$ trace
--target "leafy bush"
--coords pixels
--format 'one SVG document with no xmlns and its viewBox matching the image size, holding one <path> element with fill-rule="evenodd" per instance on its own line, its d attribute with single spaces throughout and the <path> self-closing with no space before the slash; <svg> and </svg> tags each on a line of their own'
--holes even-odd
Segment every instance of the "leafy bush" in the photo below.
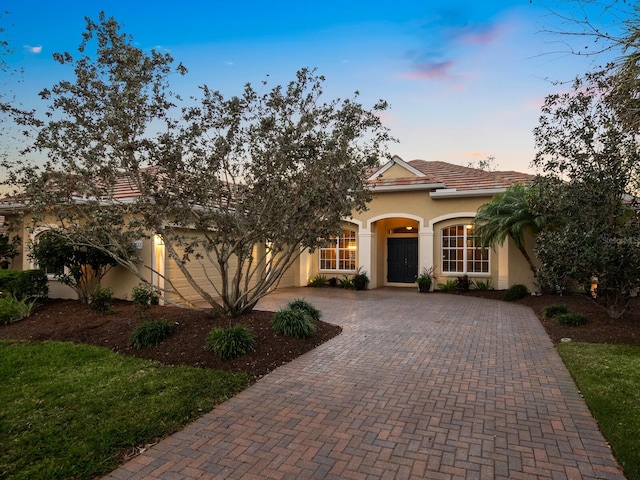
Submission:
<svg viewBox="0 0 640 480">
<path fill-rule="evenodd" d="M 226 328 L 214 328 L 210 333 L 207 339 L 206 344 L 207 349 L 214 352 L 223 360 L 232 359 L 245 354 L 255 349 L 255 340 L 253 335 L 249 329 L 242 325 L 234 325 Z"/>
<path fill-rule="evenodd" d="M 362 270 L 360 266 L 357 271 L 352 281 L 353 288 L 357 290 L 364 290 L 370 281 L 366 271 Z"/>
<path fill-rule="evenodd" d="M 562 326 L 578 326 L 586 324 L 588 320 L 585 316 L 579 313 L 564 313 L 556 316 L 558 323 Z"/>
<path fill-rule="evenodd" d="M 154 321 L 147 321 L 138 326 L 132 333 L 130 339 L 130 344 L 134 347 L 138 349 L 154 346 L 158 344 L 170 336 L 176 329 L 176 324 L 161 320 Z"/>
<path fill-rule="evenodd" d="M 528 289 L 525 285 L 519 284 L 514 284 L 506 290 L 503 299 L 505 301 L 515 301 L 526 297 L 529 293 Z"/>
<path fill-rule="evenodd" d="M 271 323 L 271 328 L 278 333 L 300 339 L 309 337 L 315 334 L 316 330 L 312 317 L 303 310 L 295 309 L 286 309 L 276 312 Z"/>
<path fill-rule="evenodd" d="M 98 286 L 94 291 L 91 299 L 90 306 L 91 310 L 100 313 L 108 313 L 111 309 L 111 305 L 113 297 L 113 291 L 109 287 L 105 288 Z"/>
<path fill-rule="evenodd" d="M 354 287 L 353 279 L 345 275 L 342 279 L 339 280 L 339 284 L 340 288 L 353 289 Z"/>
<path fill-rule="evenodd" d="M 564 314 L 568 313 L 568 307 L 564 304 L 557 304 L 551 305 L 545 307 L 543 311 L 544 318 L 551 318 L 556 316 L 559 314 Z"/>
<path fill-rule="evenodd" d="M 327 280 L 325 276 L 320 274 L 318 274 L 308 281 L 308 286 L 313 287 L 323 287 L 325 284 Z"/>
<path fill-rule="evenodd" d="M 330 287 L 337 287 L 338 283 L 338 279 L 336 277 L 332 277 L 328 279 L 328 283 Z"/>
<path fill-rule="evenodd" d="M 471 287 L 472 282 L 469 278 L 468 275 L 465 275 L 457 277 L 456 282 L 456 289 L 462 291 L 469 291 Z"/>
<path fill-rule="evenodd" d="M 36 297 L 47 297 L 48 293 L 48 280 L 45 272 L 36 268 L 35 270 L 26 270 L 22 271 L 16 270 L 0 270 L 0 292 L 11 294 L 19 298 Z"/>
<path fill-rule="evenodd" d="M 489 291 L 494 289 L 492 282 L 490 278 L 488 278 L 488 279 L 484 281 L 479 279 L 474 280 L 473 283 L 473 288 L 480 291 Z"/>
<path fill-rule="evenodd" d="M 314 320 L 320 320 L 322 313 L 318 309 L 308 302 L 302 299 L 296 299 L 288 304 L 288 308 L 295 310 L 300 310 L 306 313 Z"/>
<path fill-rule="evenodd" d="M 19 299 L 12 295 L 8 295 L 0 298 L 0 324 L 5 325 L 22 319 L 30 316 L 36 305 L 36 300 Z"/>
<path fill-rule="evenodd" d="M 448 279 L 445 283 L 438 283 L 438 289 L 442 291 L 448 291 L 448 292 L 456 290 L 457 284 L 456 280 L 452 279 Z"/>
<path fill-rule="evenodd" d="M 158 305 L 159 301 L 159 293 L 146 286 L 142 284 L 139 284 L 132 289 L 131 297 L 134 304 L 140 311 L 144 311 L 148 309 L 150 305 Z"/>
</svg>

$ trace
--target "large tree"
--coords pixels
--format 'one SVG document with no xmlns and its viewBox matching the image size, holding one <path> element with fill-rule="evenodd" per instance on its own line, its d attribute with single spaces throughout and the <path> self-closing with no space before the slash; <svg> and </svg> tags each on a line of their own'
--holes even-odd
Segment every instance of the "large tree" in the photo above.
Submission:
<svg viewBox="0 0 640 480">
<path fill-rule="evenodd" d="M 241 95 L 228 98 L 204 85 L 200 97 L 184 102 L 169 90 L 169 77 L 187 72 L 167 54 L 147 53 L 136 47 L 130 36 L 120 33 L 118 22 L 101 14 L 98 23 L 88 19 L 77 59 L 68 52 L 54 55 L 61 64 L 73 66 L 76 80 L 60 82 L 40 95 L 50 102 L 47 124 L 41 129 L 33 149 L 47 151 L 49 160 L 44 167 L 26 163 L 11 169 L 10 181 L 18 185 L 37 223 L 53 217 L 61 227 L 74 229 L 74 238 L 88 230 L 87 239 L 108 237 L 111 245 L 122 244 L 111 252 L 126 251 L 123 244 L 143 235 L 160 234 L 167 253 L 189 284 L 217 313 L 236 315 L 252 309 L 259 299 L 276 288 L 282 275 L 293 265 L 302 248 L 315 248 L 340 231 L 342 219 L 365 207 L 370 195 L 364 186 L 366 170 L 377 164 L 389 137 L 377 113 L 387 107 L 384 101 L 367 110 L 355 98 L 323 101 L 323 77 L 303 68 L 288 85 L 269 87 L 265 81 L 257 91 L 248 83 Z M 142 265 L 115 253 L 116 261 L 142 278 L 151 265 Z M 121 186 L 136 192 L 134 198 L 123 200 Z M 189 303 L 178 287 L 168 282 L 167 286 Z"/>
<path fill-rule="evenodd" d="M 616 79 L 605 72 L 596 72 L 576 81 L 572 91 L 548 96 L 543 107 L 539 125 L 535 130 L 537 153 L 534 163 L 546 174 L 541 180 L 541 189 L 544 193 L 538 207 L 552 213 L 559 221 L 537 237 L 536 254 L 541 262 L 540 277 L 544 282 L 561 288 L 569 282 L 584 284 L 597 283 L 597 297 L 606 306 L 611 318 L 619 318 L 625 310 L 627 300 L 632 291 L 640 285 L 640 220 L 636 194 L 638 190 L 640 174 L 640 145 L 635 131 L 612 105 Z"/>
</svg>

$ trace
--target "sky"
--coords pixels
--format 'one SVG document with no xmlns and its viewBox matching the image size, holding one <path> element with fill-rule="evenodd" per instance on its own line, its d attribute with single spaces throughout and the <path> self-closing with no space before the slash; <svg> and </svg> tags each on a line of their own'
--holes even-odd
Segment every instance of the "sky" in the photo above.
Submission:
<svg viewBox="0 0 640 480">
<path fill-rule="evenodd" d="M 270 83 L 285 84 L 294 79 L 296 71 L 303 67 L 314 68 L 326 78 L 324 90 L 327 98 L 350 98 L 357 90 L 365 107 L 371 107 L 380 98 L 391 105 L 381 118 L 398 142 L 390 145 L 389 152 L 407 161 L 415 159 L 438 160 L 463 165 L 493 156 L 498 169 L 534 172 L 530 164 L 535 154 L 533 134 L 545 96 L 567 87 L 567 82 L 602 62 L 602 58 L 572 55 L 564 37 L 547 31 L 569 29 L 561 17 L 584 18 L 574 1 L 458 1 L 346 1 L 326 0 L 322 2 L 185 0 L 178 1 L 0 0 L 4 12 L 0 22 L 13 53 L 5 59 L 12 69 L 21 71 L 18 84 L 3 85 L 25 106 L 45 111 L 37 93 L 63 79 L 73 79 L 71 68 L 58 65 L 52 58 L 53 52 L 77 53 L 87 16 L 96 20 L 101 9 L 118 21 L 141 49 L 168 52 L 187 67 L 190 73 L 172 84 L 182 95 L 197 94 L 197 86 L 204 84 L 228 96 L 240 94 L 247 81 L 255 86 L 268 77 Z M 610 18 L 591 11 L 589 20 L 615 29 Z"/>
</svg>

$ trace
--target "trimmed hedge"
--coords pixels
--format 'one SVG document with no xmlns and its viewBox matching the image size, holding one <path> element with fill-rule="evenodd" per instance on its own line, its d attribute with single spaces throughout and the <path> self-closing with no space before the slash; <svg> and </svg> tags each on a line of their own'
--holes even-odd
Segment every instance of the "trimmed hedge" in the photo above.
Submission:
<svg viewBox="0 0 640 480">
<path fill-rule="evenodd" d="M 34 270 L 26 270 L 22 271 L 16 270 L 0 270 L 0 292 L 13 295 L 18 298 L 37 297 L 47 297 L 48 293 L 48 278 L 43 270 L 36 269 Z"/>
</svg>

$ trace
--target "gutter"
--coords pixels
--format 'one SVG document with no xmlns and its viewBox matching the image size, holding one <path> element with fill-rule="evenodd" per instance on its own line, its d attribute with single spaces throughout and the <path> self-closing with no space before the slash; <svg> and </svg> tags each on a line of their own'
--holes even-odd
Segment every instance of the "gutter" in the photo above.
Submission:
<svg viewBox="0 0 640 480">
<path fill-rule="evenodd" d="M 368 188 L 372 193 L 381 192 L 391 192 L 413 191 L 428 190 L 441 189 L 447 186 L 443 183 L 433 183 L 431 184 L 423 184 L 401 185 L 373 186 Z"/>
<path fill-rule="evenodd" d="M 433 191 L 429 194 L 432 199 L 452 198 L 467 197 L 471 197 L 492 196 L 506 191 L 506 187 L 501 187 L 499 188 L 488 189 L 466 190 L 459 191 L 456 189 L 445 189 Z"/>
</svg>

